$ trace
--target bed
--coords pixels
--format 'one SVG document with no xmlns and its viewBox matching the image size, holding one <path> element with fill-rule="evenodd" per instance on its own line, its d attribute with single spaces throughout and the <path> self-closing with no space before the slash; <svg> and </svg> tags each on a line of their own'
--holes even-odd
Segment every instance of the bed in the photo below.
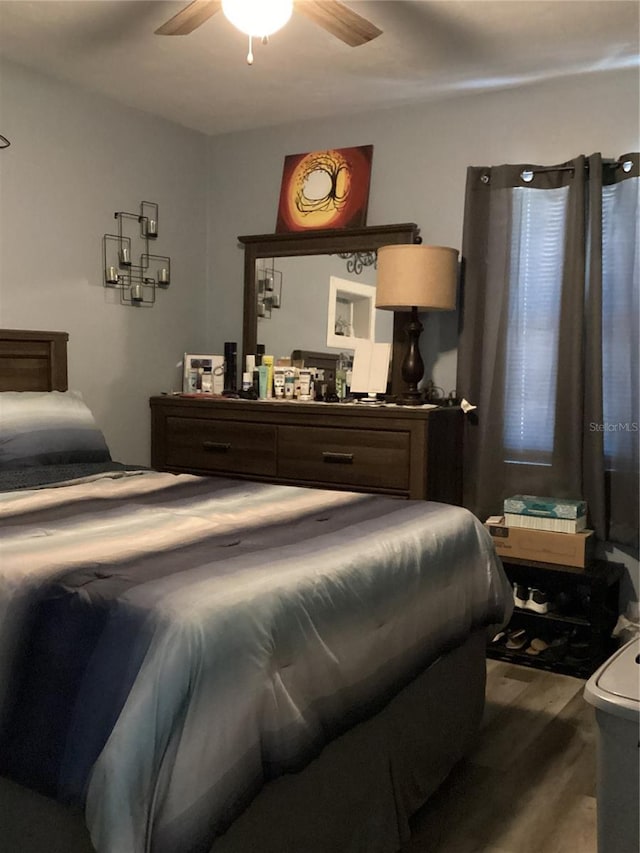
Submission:
<svg viewBox="0 0 640 853">
<path fill-rule="evenodd" d="M 409 837 L 409 818 L 435 790 L 472 742 L 480 723 L 484 700 L 486 634 L 509 619 L 513 595 L 484 527 L 465 509 L 427 502 L 130 469 L 112 462 L 100 432 L 66 382 L 66 333 L 0 331 L 0 656 L 0 775 L 82 809 L 97 853 L 395 853 Z M 38 453 L 33 454 L 30 432 L 37 438 Z"/>
</svg>

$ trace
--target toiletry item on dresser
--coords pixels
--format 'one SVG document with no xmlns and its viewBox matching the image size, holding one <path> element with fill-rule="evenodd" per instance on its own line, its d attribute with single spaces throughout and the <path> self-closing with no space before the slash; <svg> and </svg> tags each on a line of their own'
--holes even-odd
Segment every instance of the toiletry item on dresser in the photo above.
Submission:
<svg viewBox="0 0 640 853">
<path fill-rule="evenodd" d="M 295 381 L 296 383 L 295 368 L 290 367 L 285 369 L 285 380 L 284 395 L 286 399 L 293 400 L 295 395 Z"/>
<path fill-rule="evenodd" d="M 211 386 L 212 393 L 220 395 L 224 392 L 224 355 L 214 355 L 212 359 L 212 388 Z"/>
<path fill-rule="evenodd" d="M 302 401 L 308 401 L 312 400 L 311 381 L 311 372 L 309 368 L 301 368 L 299 371 L 299 399 Z"/>
<path fill-rule="evenodd" d="M 317 368 L 315 376 L 314 385 L 315 393 L 314 397 L 316 401 L 323 402 L 327 391 L 327 385 L 324 374 L 324 369 Z"/>
<path fill-rule="evenodd" d="M 230 391 L 235 392 L 237 389 L 237 342 L 225 342 L 224 347 L 224 391 Z"/>
<path fill-rule="evenodd" d="M 239 392 L 239 398 L 246 400 L 255 400 L 259 399 L 258 387 L 253 384 L 253 375 L 251 372 L 243 371 L 241 388 Z"/>
<path fill-rule="evenodd" d="M 206 369 L 201 368 L 202 372 L 201 379 L 201 391 L 204 393 L 212 393 L 213 387 L 213 377 L 211 369 Z"/>
<path fill-rule="evenodd" d="M 188 383 L 186 390 L 190 393 L 194 393 L 198 391 L 198 387 L 199 373 L 198 368 L 190 368 L 187 375 Z"/>
<path fill-rule="evenodd" d="M 326 390 L 324 394 L 324 402 L 329 403 L 336 403 L 340 402 L 340 398 L 337 393 L 336 388 L 335 382 L 328 382 Z"/>
<path fill-rule="evenodd" d="M 256 366 L 260 366 L 262 363 L 262 359 L 265 353 L 265 344 L 256 344 L 255 362 Z"/>
<path fill-rule="evenodd" d="M 262 359 L 262 364 L 268 368 L 267 387 L 267 398 L 273 398 L 274 365 L 274 355 L 263 354 Z"/>
<path fill-rule="evenodd" d="M 266 400 L 267 398 L 268 368 L 266 365 L 262 364 L 257 368 L 259 377 L 259 393 L 258 395 L 260 400 Z"/>
<path fill-rule="evenodd" d="M 294 399 L 300 399 L 301 393 L 301 368 L 297 366 L 292 368 L 294 373 Z"/>
<path fill-rule="evenodd" d="M 339 399 L 342 400 L 346 397 L 346 379 L 347 359 L 344 353 L 340 353 L 338 360 L 335 378 L 335 391 Z"/>
<path fill-rule="evenodd" d="M 285 369 L 282 367 L 274 367 L 274 395 L 276 399 L 284 399 L 285 393 Z"/>
</svg>

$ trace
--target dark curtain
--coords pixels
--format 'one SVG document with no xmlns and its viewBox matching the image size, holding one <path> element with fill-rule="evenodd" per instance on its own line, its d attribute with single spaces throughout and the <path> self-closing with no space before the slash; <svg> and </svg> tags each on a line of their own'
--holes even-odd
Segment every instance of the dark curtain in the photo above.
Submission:
<svg viewBox="0 0 640 853">
<path fill-rule="evenodd" d="M 463 239 L 463 287 L 457 389 L 477 409 L 467 417 L 464 454 L 464 503 L 482 519 L 501 512 L 503 498 L 518 493 L 585 498 L 589 504 L 590 522 L 600 539 L 638 546 L 638 190 L 640 170 L 639 154 L 624 155 L 616 161 L 604 161 L 599 153 L 556 166 L 510 165 L 468 168 Z M 527 305 L 521 332 L 513 333 L 525 283 L 533 303 L 538 296 L 536 275 L 544 292 L 547 329 L 533 329 L 531 308 Z M 518 435 L 518 420 L 533 422 L 543 412 L 541 431 L 549 442 L 527 439 L 525 425 L 520 445 L 508 447 L 506 421 L 512 434 Z M 515 335 L 521 334 L 520 349 L 537 379 L 528 387 L 526 368 L 520 387 L 508 343 Z M 544 395 L 546 409 L 536 409 L 538 395 Z M 539 206 L 545 189 L 548 203 Z"/>
</svg>

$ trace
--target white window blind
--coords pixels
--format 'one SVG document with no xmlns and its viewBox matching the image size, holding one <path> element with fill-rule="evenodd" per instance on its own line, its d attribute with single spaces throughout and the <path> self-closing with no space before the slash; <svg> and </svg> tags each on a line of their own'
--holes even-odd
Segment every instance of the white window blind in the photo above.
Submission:
<svg viewBox="0 0 640 853">
<path fill-rule="evenodd" d="M 639 205 L 640 179 L 633 178 L 603 188 L 602 209 L 603 253 L 603 380 L 604 445 L 607 467 L 615 469 L 637 461 L 637 449 L 638 355 L 638 332 L 640 276 L 639 237 Z"/>
<path fill-rule="evenodd" d="M 549 190 L 514 188 L 512 192 L 513 214 L 510 267 L 507 351 L 503 421 L 506 461 L 533 464 L 550 464 L 553 449 L 557 369 L 558 336 L 564 256 L 564 236 L 568 187 Z"/>
</svg>

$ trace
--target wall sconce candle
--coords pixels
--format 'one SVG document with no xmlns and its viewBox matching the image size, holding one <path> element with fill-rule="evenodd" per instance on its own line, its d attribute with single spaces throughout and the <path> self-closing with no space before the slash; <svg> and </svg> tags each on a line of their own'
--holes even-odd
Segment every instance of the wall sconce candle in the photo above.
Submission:
<svg viewBox="0 0 640 853">
<path fill-rule="evenodd" d="M 120 265 L 125 266 L 131 266 L 131 260 L 129 247 L 124 245 L 120 247 L 119 253 Z"/>
<path fill-rule="evenodd" d="M 158 283 L 166 285 L 170 284 L 169 271 L 167 268 L 160 268 L 158 275 Z"/>
<path fill-rule="evenodd" d="M 140 226 L 140 233 L 143 238 L 150 239 L 156 239 L 158 235 L 159 207 L 157 203 L 143 200 L 140 204 L 140 212 L 139 216 Z"/>
<path fill-rule="evenodd" d="M 143 300 L 143 293 L 142 286 L 139 282 L 131 286 L 131 299 L 132 303 L 141 303 Z"/>
<path fill-rule="evenodd" d="M 108 266 L 106 270 L 106 282 L 110 284 L 118 284 L 118 275 L 117 270 L 115 266 Z"/>
</svg>

